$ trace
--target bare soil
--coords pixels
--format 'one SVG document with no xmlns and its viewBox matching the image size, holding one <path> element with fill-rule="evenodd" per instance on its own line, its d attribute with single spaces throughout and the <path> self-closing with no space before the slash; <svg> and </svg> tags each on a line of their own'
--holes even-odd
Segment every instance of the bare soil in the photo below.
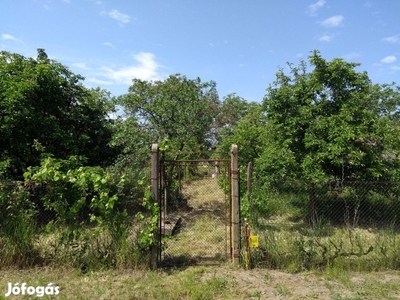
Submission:
<svg viewBox="0 0 400 300">
<path fill-rule="evenodd" d="M 236 282 L 238 290 L 243 294 L 243 299 L 319 299 L 323 300 L 328 299 L 400 299 L 400 272 L 383 272 L 344 274 L 334 278 L 330 278 L 326 274 L 304 273 L 291 274 L 277 270 L 259 269 L 245 270 L 241 268 L 216 268 L 204 275 L 206 276 L 225 277 L 234 282 Z"/>
</svg>

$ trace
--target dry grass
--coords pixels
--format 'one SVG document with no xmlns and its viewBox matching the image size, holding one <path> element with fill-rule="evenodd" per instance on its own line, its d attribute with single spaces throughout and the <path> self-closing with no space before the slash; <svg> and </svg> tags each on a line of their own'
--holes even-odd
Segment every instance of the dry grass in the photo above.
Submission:
<svg viewBox="0 0 400 300">
<path fill-rule="evenodd" d="M 52 299 L 161 299 L 165 300 L 174 299 L 275 299 L 330 299 L 334 300 L 343 299 L 400 299 L 400 272 L 350 273 L 343 273 L 334 277 L 324 273 L 307 273 L 290 274 L 275 270 L 255 269 L 248 271 L 226 265 L 215 267 L 190 267 L 178 270 L 163 270 L 155 271 L 133 270 L 98 272 L 93 272 L 83 275 L 71 269 L 52 269 L 6 270 L 0 271 L 0 299 L 31 299 L 27 296 L 4 298 L 7 288 L 7 283 L 25 282 L 31 286 L 45 286 L 51 282 L 56 286 L 60 286 L 60 294 Z M 41 299 L 51 299 L 46 296 Z"/>
</svg>

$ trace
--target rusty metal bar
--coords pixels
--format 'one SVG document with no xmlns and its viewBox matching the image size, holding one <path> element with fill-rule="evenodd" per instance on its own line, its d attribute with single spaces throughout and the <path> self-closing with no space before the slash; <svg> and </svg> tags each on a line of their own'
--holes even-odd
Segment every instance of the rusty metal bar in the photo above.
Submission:
<svg viewBox="0 0 400 300">
<path fill-rule="evenodd" d="M 151 170 L 151 189 L 153 201 L 160 207 L 160 196 L 158 183 L 159 167 L 159 149 L 158 144 L 153 144 L 151 150 L 152 156 L 151 165 L 152 163 Z M 158 264 L 159 246 L 156 244 L 151 246 L 151 260 L 150 264 L 152 269 L 156 269 Z M 157 239 L 157 240 L 161 246 L 161 234 L 160 230 L 161 226 L 161 218 L 157 221 L 159 222 L 157 232 L 153 233 Z"/>
<path fill-rule="evenodd" d="M 180 160 L 166 159 L 162 159 L 163 161 L 168 162 L 195 162 L 193 163 L 200 162 L 230 162 L 230 160 L 228 159 L 195 159 L 189 160 L 191 159 L 184 160 L 186 159 Z"/>
<path fill-rule="evenodd" d="M 231 237 L 232 241 L 232 261 L 235 266 L 239 265 L 240 241 L 240 218 L 239 195 L 239 178 L 238 155 L 238 149 L 237 145 L 233 144 L 231 148 L 231 168 L 232 168 L 231 172 L 232 202 L 232 208 L 231 212 L 232 214 L 231 218 L 232 222 L 232 233 Z"/>
</svg>

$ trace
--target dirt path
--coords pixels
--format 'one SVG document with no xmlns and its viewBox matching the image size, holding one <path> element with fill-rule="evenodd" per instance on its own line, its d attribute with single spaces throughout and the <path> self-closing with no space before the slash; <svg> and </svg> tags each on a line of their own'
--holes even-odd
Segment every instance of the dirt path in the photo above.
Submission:
<svg viewBox="0 0 400 300">
<path fill-rule="evenodd" d="M 207 276 L 224 277 L 236 283 L 239 291 L 244 294 L 242 299 L 311 299 L 332 300 L 390 299 L 400 299 L 400 292 L 399 288 L 400 280 L 400 272 L 381 272 L 357 274 L 352 275 L 348 274 L 338 275 L 335 279 L 330 279 L 325 275 L 318 276 L 311 273 L 305 273 L 291 274 L 276 270 L 260 269 L 255 269 L 246 271 L 240 268 L 236 269 L 230 267 L 226 268 L 214 268 L 204 275 Z"/>
</svg>

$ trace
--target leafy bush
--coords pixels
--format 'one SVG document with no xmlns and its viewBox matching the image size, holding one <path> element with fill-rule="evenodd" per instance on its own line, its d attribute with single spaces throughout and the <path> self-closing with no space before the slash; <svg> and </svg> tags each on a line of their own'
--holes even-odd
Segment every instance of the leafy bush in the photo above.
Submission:
<svg viewBox="0 0 400 300">
<path fill-rule="evenodd" d="M 118 188 L 122 189 L 124 184 L 123 176 L 117 184 L 113 183 L 112 176 L 99 167 L 92 167 L 82 166 L 82 161 L 76 157 L 72 157 L 68 160 L 62 160 L 49 157 L 42 161 L 40 167 L 31 168 L 24 174 L 26 181 L 44 187 L 45 192 L 41 200 L 46 210 L 50 212 L 55 212 L 55 218 L 50 224 L 56 225 L 60 228 L 57 242 L 73 247 L 76 243 L 80 244 L 79 251 L 75 251 L 77 261 L 81 262 L 89 249 L 88 245 L 92 242 L 92 238 L 84 238 L 82 244 L 82 238 L 86 235 L 97 238 L 102 237 L 103 241 L 108 240 L 107 247 L 98 247 L 98 255 L 107 258 L 107 264 L 118 264 L 118 254 L 123 247 L 127 247 L 126 242 L 128 234 L 128 222 L 126 210 L 122 210 L 117 206 L 118 196 Z M 95 229 L 91 230 L 89 235 L 87 228 L 95 224 Z M 100 248 L 108 248 L 106 256 Z M 99 238 L 95 241 L 99 246 Z"/>
</svg>

